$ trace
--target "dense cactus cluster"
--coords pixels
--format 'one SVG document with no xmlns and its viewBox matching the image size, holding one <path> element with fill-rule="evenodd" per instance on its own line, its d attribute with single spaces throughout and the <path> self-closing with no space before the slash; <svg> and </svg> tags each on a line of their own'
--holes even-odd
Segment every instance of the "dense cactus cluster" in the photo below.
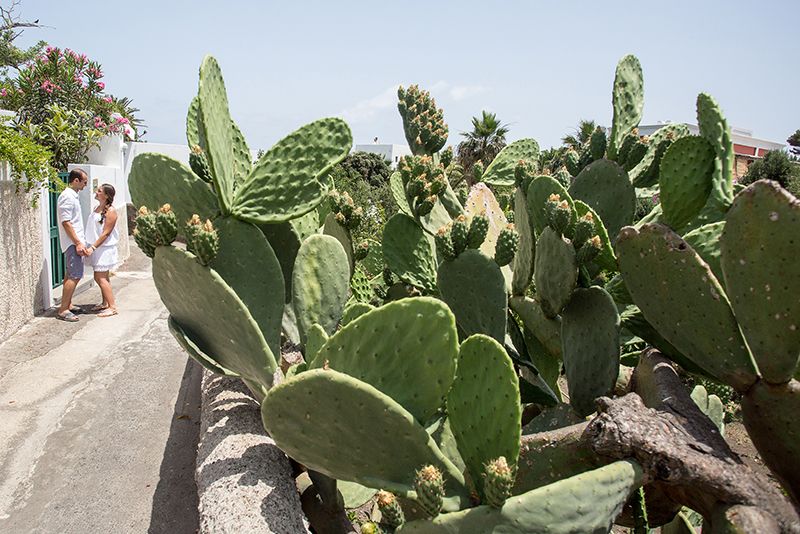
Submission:
<svg viewBox="0 0 800 534">
<path fill-rule="evenodd" d="M 668 125 L 646 139 L 638 134 L 644 91 L 638 59 L 627 55 L 618 65 L 612 95 L 613 125 L 595 130 L 584 147 L 564 153 L 564 166 L 551 173 L 539 167 L 539 146 L 532 138 L 512 142 L 489 164 L 473 170 L 481 181 L 460 199 L 450 184 L 460 173 L 451 148 L 443 150 L 449 129 L 429 93 L 414 86 L 398 90 L 398 107 L 413 156 L 403 157 L 389 182 L 398 210 L 378 237 L 353 246 L 351 233 L 364 215 L 346 192 L 332 191 L 328 170 L 346 155 L 352 143 L 348 126 L 338 119 L 321 119 L 290 133 L 253 165 L 245 140 L 229 115 L 224 83 L 215 59 L 203 60 L 198 93 L 186 116 L 190 166 L 153 153 L 137 156 L 130 176 L 131 195 L 140 208 L 134 239 L 153 262 L 154 282 L 170 314 L 169 329 L 191 357 L 213 372 L 240 377 L 261 404 L 263 425 L 280 448 L 307 470 L 329 512 L 368 493 L 381 511 L 360 527 L 365 532 L 548 532 L 607 532 L 628 502 L 647 512 L 642 483 L 653 483 L 643 458 L 596 459 L 554 439 L 538 452 L 529 446 L 543 432 L 559 430 L 594 414 L 598 397 L 613 396 L 644 348 L 652 345 L 703 381 L 726 384 L 742 395 L 745 425 L 762 455 L 795 498 L 800 490 L 797 428 L 792 409 L 800 405 L 797 375 L 800 347 L 797 268 L 800 203 L 774 184 L 759 182 L 733 197 L 730 133 L 717 105 L 706 94 L 697 98 L 699 135 L 692 137 L 683 125 Z M 721 401 L 698 387 L 690 398 L 722 430 Z M 663 199 L 643 220 L 631 227 L 637 198 L 646 195 Z M 304 361 L 281 367 L 280 346 L 288 340 L 300 348 Z M 491 188 L 506 188 L 502 208 Z"/>
<path fill-rule="evenodd" d="M 401 85 L 398 89 L 398 109 L 402 118 L 405 135 L 413 154 L 418 155 L 432 155 L 439 151 L 445 144 L 448 136 L 448 127 L 445 123 L 442 109 L 437 107 L 435 102 L 428 91 L 422 90 L 416 85 L 411 85 L 405 90 Z"/>
</svg>

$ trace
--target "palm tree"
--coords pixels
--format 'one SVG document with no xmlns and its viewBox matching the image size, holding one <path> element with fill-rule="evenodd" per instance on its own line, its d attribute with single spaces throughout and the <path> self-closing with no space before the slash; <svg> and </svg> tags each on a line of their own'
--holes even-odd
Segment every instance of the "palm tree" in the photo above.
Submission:
<svg viewBox="0 0 800 534">
<path fill-rule="evenodd" d="M 497 155 L 506 145 L 505 137 L 509 130 L 508 125 L 501 124 L 494 113 L 482 111 L 481 117 L 472 117 L 472 131 L 461 133 L 466 139 L 457 146 L 457 160 L 464 170 L 464 175 L 470 185 L 475 182 L 472 170 L 475 163 L 480 160 L 484 167 L 488 166 Z"/>
<path fill-rule="evenodd" d="M 594 121 L 580 120 L 578 126 L 575 131 L 573 136 L 571 133 L 562 138 L 562 143 L 576 150 L 580 151 L 583 145 L 589 140 L 597 125 Z"/>
</svg>

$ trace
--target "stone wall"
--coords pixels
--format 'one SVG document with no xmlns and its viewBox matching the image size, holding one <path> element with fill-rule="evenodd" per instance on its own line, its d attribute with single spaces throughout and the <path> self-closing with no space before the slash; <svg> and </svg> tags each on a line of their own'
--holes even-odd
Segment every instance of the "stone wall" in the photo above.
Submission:
<svg viewBox="0 0 800 534">
<path fill-rule="evenodd" d="M 0 175 L 0 343 L 16 331 L 42 309 L 42 290 L 41 277 L 44 264 L 42 254 L 41 218 L 39 208 L 31 208 L 30 198 L 15 192 L 14 184 Z"/>
</svg>

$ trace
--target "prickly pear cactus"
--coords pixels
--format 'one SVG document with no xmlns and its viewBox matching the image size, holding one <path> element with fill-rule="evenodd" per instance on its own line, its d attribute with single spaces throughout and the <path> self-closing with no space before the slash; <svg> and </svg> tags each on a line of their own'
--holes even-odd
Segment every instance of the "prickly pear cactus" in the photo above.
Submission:
<svg viewBox="0 0 800 534">
<path fill-rule="evenodd" d="M 378 491 L 376 498 L 376 502 L 381 513 L 382 518 L 381 522 L 392 528 L 396 528 L 402 525 L 405 521 L 404 514 L 396 498 L 392 493 L 384 491 Z"/>
<path fill-rule="evenodd" d="M 155 227 L 160 243 L 164 245 L 169 245 L 176 239 L 178 231 L 178 226 L 177 219 L 169 204 L 164 204 L 155 215 Z"/>
<path fill-rule="evenodd" d="M 576 200 L 581 200 L 591 207 L 601 218 L 613 243 L 621 227 L 631 224 L 635 210 L 636 196 L 634 188 L 624 169 L 612 161 L 601 159 L 587 166 L 574 180 L 569 190 L 570 196 Z"/>
<path fill-rule="evenodd" d="M 538 294 L 541 299 L 542 308 L 548 317 L 555 317 L 568 302 L 578 278 L 576 254 L 572 245 L 554 232 L 551 228 L 547 227 L 540 235 L 537 244 L 534 273 L 534 279 Z"/>
<path fill-rule="evenodd" d="M 519 385 L 512 361 L 498 342 L 486 336 L 478 334 L 470 337 L 462 343 L 459 355 L 458 372 L 447 400 L 447 409 L 450 425 L 458 445 L 458 449 L 482 498 L 486 497 L 485 490 L 484 468 L 487 463 L 501 456 L 508 460 L 511 470 L 515 468 L 519 453 L 521 409 L 519 398 Z"/>
<path fill-rule="evenodd" d="M 619 61 L 617 66 L 612 95 L 613 114 L 612 127 L 608 142 L 608 157 L 612 160 L 616 159 L 618 149 L 625 135 L 638 125 L 641 118 L 644 97 L 642 69 L 638 59 L 632 55 L 627 55 Z"/>
<path fill-rule="evenodd" d="M 661 161 L 659 181 L 660 187 L 660 199 L 666 222 L 674 229 L 679 229 L 698 215 L 707 202 L 712 186 L 712 177 L 715 155 L 712 147 L 704 138 L 697 136 L 687 136 L 676 141 L 668 148 Z"/>
<path fill-rule="evenodd" d="M 533 139 L 520 139 L 508 145 L 501 150 L 485 170 L 481 180 L 491 185 L 508 187 L 515 185 L 515 168 L 520 160 L 535 162 L 538 160 L 539 150 L 539 144 Z"/>
<path fill-rule="evenodd" d="M 218 234 L 211 221 L 206 219 L 206 222 L 193 233 L 190 248 L 197 258 L 198 262 L 203 265 L 209 265 L 213 262 L 217 255 L 219 250 L 219 239 Z"/>
<path fill-rule="evenodd" d="M 520 237 L 516 231 L 513 224 L 509 224 L 499 232 L 496 244 L 494 258 L 498 266 L 502 267 L 511 263 L 519 247 Z"/>
<path fill-rule="evenodd" d="M 441 471 L 433 465 L 426 465 L 416 472 L 414 484 L 414 488 L 416 492 L 416 499 L 418 503 L 427 517 L 435 517 L 442 511 L 444 492 L 444 485 Z"/>
<path fill-rule="evenodd" d="M 437 107 L 435 101 L 428 91 L 422 90 L 416 85 L 412 85 L 405 89 L 401 85 L 398 89 L 398 109 L 402 118 L 405 136 L 413 154 L 418 155 L 431 155 L 439 151 L 445 144 L 448 134 L 448 127 L 444 121 L 442 109 Z"/>
</svg>

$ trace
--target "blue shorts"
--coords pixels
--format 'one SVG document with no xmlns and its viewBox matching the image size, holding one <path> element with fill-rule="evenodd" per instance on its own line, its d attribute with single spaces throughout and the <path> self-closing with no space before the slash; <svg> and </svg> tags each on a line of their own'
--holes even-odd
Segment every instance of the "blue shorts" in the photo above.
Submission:
<svg viewBox="0 0 800 534">
<path fill-rule="evenodd" d="M 70 245 L 65 252 L 66 277 L 75 280 L 79 280 L 83 278 L 84 274 L 84 264 L 83 257 L 77 254 L 75 245 Z"/>
</svg>

